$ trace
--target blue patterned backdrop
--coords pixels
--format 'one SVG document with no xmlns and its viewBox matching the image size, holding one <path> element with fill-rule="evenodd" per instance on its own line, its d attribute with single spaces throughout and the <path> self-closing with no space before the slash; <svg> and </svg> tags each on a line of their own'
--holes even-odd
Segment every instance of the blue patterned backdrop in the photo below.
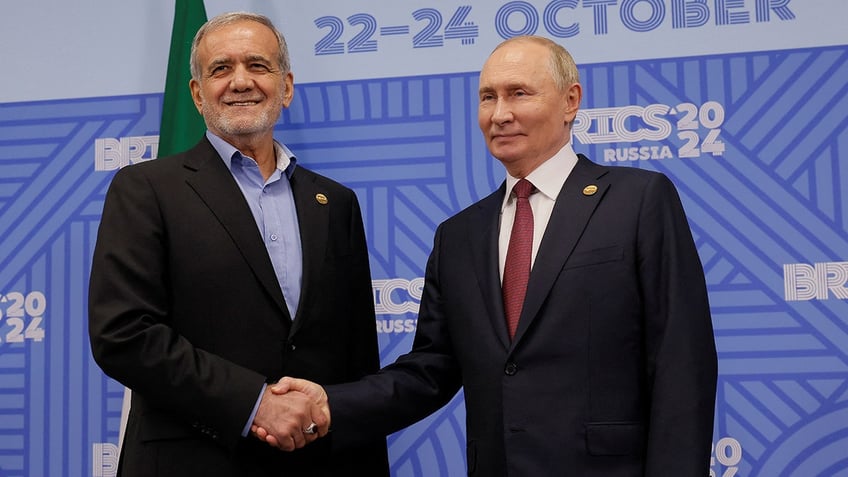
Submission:
<svg viewBox="0 0 848 477">
<path fill-rule="evenodd" d="M 599 162 L 662 171 L 672 178 L 680 191 L 707 275 L 720 363 L 712 476 L 848 476 L 848 158 L 848 34 L 841 44 L 602 62 L 579 61 L 585 96 L 575 130 L 575 149 Z M 0 102 L 0 476 L 110 476 L 115 469 L 124 388 L 104 376 L 93 362 L 88 344 L 85 300 L 92 248 L 106 189 L 117 167 L 156 156 L 162 95 L 154 92 L 111 96 Z M 293 106 L 282 115 L 276 134 L 298 155 L 301 164 L 353 187 L 361 200 L 370 249 L 381 356 L 386 364 L 411 347 L 424 264 L 438 223 L 492 191 L 503 179 L 504 169 L 488 155 L 476 124 L 477 72 L 485 53 L 464 71 L 298 83 Z M 443 410 L 388 439 L 394 477 L 465 476 L 464 407 L 461 393 Z"/>
</svg>

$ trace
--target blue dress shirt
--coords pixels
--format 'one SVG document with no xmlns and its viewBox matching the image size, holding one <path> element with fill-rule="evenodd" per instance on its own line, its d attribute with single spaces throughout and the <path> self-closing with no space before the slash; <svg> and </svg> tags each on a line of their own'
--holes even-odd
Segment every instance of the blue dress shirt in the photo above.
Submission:
<svg viewBox="0 0 848 477">
<path fill-rule="evenodd" d="M 208 130 L 206 136 L 220 156 L 236 181 L 251 211 L 272 263 L 291 318 L 295 318 L 299 302 L 302 278 L 302 248 L 295 204 L 289 180 L 296 166 L 296 157 L 282 144 L 275 141 L 276 168 L 268 179 L 264 179 L 258 165 L 254 159 L 244 155 L 233 146 Z M 263 386 L 252 412 L 242 432 L 242 436 L 247 436 L 265 390 Z"/>
</svg>

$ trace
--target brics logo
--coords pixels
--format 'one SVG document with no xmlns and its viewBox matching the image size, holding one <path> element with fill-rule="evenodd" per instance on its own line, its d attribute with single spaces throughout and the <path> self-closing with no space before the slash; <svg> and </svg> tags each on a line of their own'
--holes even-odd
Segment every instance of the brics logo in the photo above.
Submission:
<svg viewBox="0 0 848 477">
<path fill-rule="evenodd" d="M 113 477 L 117 475 L 117 471 L 119 456 L 118 448 L 115 444 L 107 443 L 94 443 L 92 447 L 92 477 Z"/>
<path fill-rule="evenodd" d="M 832 297 L 843 300 L 848 300 L 848 262 L 826 262 L 813 264 L 784 264 L 784 277 L 785 299 L 791 301 L 826 300 Z"/>
<path fill-rule="evenodd" d="M 372 280 L 372 286 L 374 298 L 376 314 L 389 314 L 398 315 L 408 313 L 418 313 L 420 300 L 422 295 L 424 284 L 424 278 L 421 277 L 410 280 L 399 278 Z"/>
<path fill-rule="evenodd" d="M 424 286 L 424 277 L 419 277 L 411 280 L 397 278 L 372 280 L 372 285 L 375 311 L 378 316 L 376 323 L 377 332 L 381 334 L 408 333 L 414 333 L 417 327 L 417 319 L 409 316 L 396 317 L 411 314 L 417 315 Z"/>
<path fill-rule="evenodd" d="M 726 114 L 724 106 L 717 101 L 707 101 L 702 104 L 682 103 L 674 105 L 654 104 L 643 106 L 632 105 L 617 107 L 586 109 L 578 111 L 573 127 L 573 133 L 576 140 L 583 144 L 640 143 L 646 141 L 656 142 L 652 145 L 609 148 L 603 151 L 603 162 L 617 162 L 680 158 L 696 158 L 706 154 L 723 157 L 726 147 L 720 137 Z"/>
<path fill-rule="evenodd" d="M 95 171 L 109 171 L 116 170 L 128 165 L 156 158 L 158 154 L 159 136 L 132 136 L 117 138 L 100 138 L 95 140 Z"/>
</svg>

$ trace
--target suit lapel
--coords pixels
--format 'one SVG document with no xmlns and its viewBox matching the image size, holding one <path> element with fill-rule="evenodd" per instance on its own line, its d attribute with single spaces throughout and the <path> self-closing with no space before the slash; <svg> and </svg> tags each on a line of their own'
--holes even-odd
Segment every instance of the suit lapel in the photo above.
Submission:
<svg viewBox="0 0 848 477">
<path fill-rule="evenodd" d="M 308 308 L 319 284 L 313 284 L 314 277 L 320 276 L 320 268 L 325 257 L 329 231 L 329 211 L 334 199 L 328 191 L 320 189 L 315 182 L 315 176 L 305 169 L 297 167 L 290 180 L 297 213 L 301 239 L 303 263 L 301 291 L 299 304 L 290 334 L 293 335 L 302 325 L 303 321 L 307 315 L 300 311 Z M 326 199 L 323 204 L 317 200 L 320 193 Z"/>
<path fill-rule="evenodd" d="M 578 162 L 567 179 L 558 196 L 539 248 L 529 280 L 527 292 L 513 343 L 517 342 L 532 323 L 579 239 L 598 204 L 604 195 L 610 184 L 600 181 L 606 170 L 593 163 L 584 156 L 579 154 Z M 584 193 L 584 189 L 591 185 L 597 186 L 597 190 L 590 194 Z"/>
<path fill-rule="evenodd" d="M 200 143 L 187 153 L 184 167 L 194 173 L 187 176 L 186 182 L 198 195 L 209 208 L 226 230 L 258 280 L 275 302 L 286 318 L 288 313 L 283 296 L 267 251 L 259 233 L 253 216 L 237 184 L 211 144 L 204 138 Z"/>
<path fill-rule="evenodd" d="M 499 189 L 477 204 L 476 213 L 469 222 L 468 236 L 470 240 L 475 272 L 487 311 L 486 315 L 490 318 L 492 326 L 505 349 L 509 347 L 509 340 L 506 328 L 498 259 L 499 255 L 498 244 L 500 213 L 506 186 L 503 182 Z"/>
</svg>

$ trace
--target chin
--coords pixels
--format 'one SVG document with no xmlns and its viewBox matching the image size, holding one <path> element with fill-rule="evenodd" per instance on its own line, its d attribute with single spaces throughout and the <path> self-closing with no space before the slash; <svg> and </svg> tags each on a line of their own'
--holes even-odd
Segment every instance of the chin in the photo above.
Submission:
<svg viewBox="0 0 848 477">
<path fill-rule="evenodd" d="M 514 151 L 508 150 L 504 148 L 499 148 L 495 147 L 490 149 L 492 156 L 496 158 L 502 162 L 511 162 L 517 159 L 521 155 Z"/>
</svg>

